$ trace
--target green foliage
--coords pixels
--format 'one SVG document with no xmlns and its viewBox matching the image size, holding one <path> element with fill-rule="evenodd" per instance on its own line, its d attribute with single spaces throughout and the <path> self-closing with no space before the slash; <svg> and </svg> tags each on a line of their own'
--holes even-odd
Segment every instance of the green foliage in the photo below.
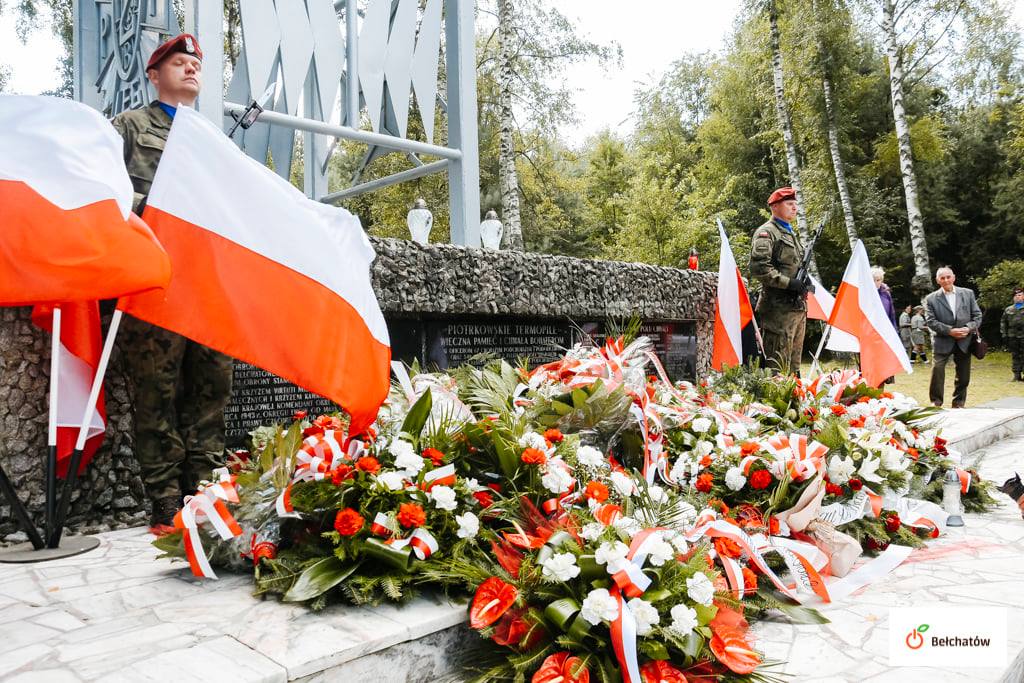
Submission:
<svg viewBox="0 0 1024 683">
<path fill-rule="evenodd" d="M 1012 260 L 1004 260 L 992 267 L 978 284 L 980 289 L 979 304 L 984 307 L 1001 310 L 1013 302 L 1013 293 L 1015 288 L 1024 287 L 1024 259 L 1014 259 Z"/>
</svg>

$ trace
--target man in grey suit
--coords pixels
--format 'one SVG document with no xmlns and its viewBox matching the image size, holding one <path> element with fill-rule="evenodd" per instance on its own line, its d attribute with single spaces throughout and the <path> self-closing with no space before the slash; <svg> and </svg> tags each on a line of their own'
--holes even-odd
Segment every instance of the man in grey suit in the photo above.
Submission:
<svg viewBox="0 0 1024 683">
<path fill-rule="evenodd" d="M 946 365 L 952 356 L 955 364 L 955 381 L 952 408 L 964 408 L 970 376 L 971 361 L 970 346 L 974 335 L 980 326 L 982 314 L 972 290 L 955 286 L 955 275 L 950 267 L 941 267 L 936 272 L 936 281 L 941 288 L 925 297 L 925 324 L 932 331 L 933 343 L 933 367 L 929 391 L 929 397 L 934 406 L 941 406 L 943 402 Z"/>
</svg>

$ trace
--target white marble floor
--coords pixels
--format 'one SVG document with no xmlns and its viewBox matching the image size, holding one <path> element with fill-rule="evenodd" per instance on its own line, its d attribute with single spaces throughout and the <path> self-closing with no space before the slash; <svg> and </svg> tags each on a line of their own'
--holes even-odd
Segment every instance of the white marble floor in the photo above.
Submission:
<svg viewBox="0 0 1024 683">
<path fill-rule="evenodd" d="M 219 582 L 200 583 L 192 578 L 184 564 L 158 561 L 144 528 L 102 534 L 99 549 L 76 557 L 32 565 L 0 565 L 0 679 L 8 681 L 162 681 L 201 676 L 214 681 L 283 681 L 301 678 L 332 680 L 332 670 L 400 643 L 421 638 L 464 622 L 465 607 L 437 598 L 424 598 L 404 607 L 337 607 L 312 615 L 305 608 L 252 598 L 250 576 L 224 574 Z M 1010 640 L 1012 654 L 1024 648 L 1024 580 L 1018 562 L 1024 547 L 1024 522 L 1008 500 L 994 514 L 967 518 L 967 526 L 915 553 L 887 579 L 823 610 L 833 623 L 823 627 L 768 623 L 758 625 L 759 645 L 771 659 L 785 660 L 793 681 L 998 681 L 999 670 L 948 671 L 890 670 L 887 665 L 886 620 L 889 606 L 938 601 L 953 604 L 996 604 L 1010 607 Z M 952 441 L 977 436 L 984 427 L 1003 432 L 1024 428 L 1021 411 L 949 411 L 945 434 Z M 1024 449 L 1024 437 L 1016 437 L 983 451 L 982 473 L 1000 481 L 1012 471 Z M 404 680 L 410 668 L 389 650 L 385 673 L 352 675 L 351 680 Z M 371 666 L 358 666 L 353 671 L 367 672 Z"/>
</svg>

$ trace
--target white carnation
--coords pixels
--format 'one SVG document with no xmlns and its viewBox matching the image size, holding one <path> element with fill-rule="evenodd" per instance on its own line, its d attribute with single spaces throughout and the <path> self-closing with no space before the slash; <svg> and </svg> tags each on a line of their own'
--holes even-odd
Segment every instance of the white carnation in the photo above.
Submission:
<svg viewBox="0 0 1024 683">
<path fill-rule="evenodd" d="M 599 522 L 592 522 L 583 526 L 582 530 L 580 531 L 580 535 L 586 540 L 591 541 L 596 540 L 604 532 L 605 526 Z"/>
<path fill-rule="evenodd" d="M 651 484 L 647 488 L 648 496 L 656 503 L 665 503 L 668 499 L 668 494 L 661 486 Z"/>
<path fill-rule="evenodd" d="M 397 491 L 404 488 L 407 476 L 405 472 L 401 471 L 389 471 L 381 473 L 376 476 L 377 480 L 381 483 L 388 489 L 392 491 Z"/>
<path fill-rule="evenodd" d="M 614 488 L 621 496 L 626 497 L 632 496 L 636 488 L 633 479 L 623 472 L 611 472 L 610 479 Z"/>
<path fill-rule="evenodd" d="M 694 609 L 683 604 L 679 604 L 672 607 L 670 611 L 672 622 L 669 628 L 681 636 L 688 636 L 698 625 L 697 613 Z"/>
<path fill-rule="evenodd" d="M 682 456 L 679 456 L 671 469 L 670 475 L 673 481 L 681 483 L 688 475 L 689 467 L 689 460 Z"/>
<path fill-rule="evenodd" d="M 740 467 L 733 467 L 726 471 L 725 479 L 725 483 L 728 488 L 733 491 L 738 491 L 743 488 L 748 479 L 744 476 Z"/>
<path fill-rule="evenodd" d="M 542 485 L 548 490 L 556 494 L 567 492 L 575 481 L 562 460 L 552 460 L 547 464 L 545 472 L 541 479 Z"/>
<path fill-rule="evenodd" d="M 521 448 L 534 448 L 542 451 L 547 452 L 549 447 L 546 441 L 542 435 L 532 431 L 528 431 L 520 437 L 518 443 Z"/>
<path fill-rule="evenodd" d="M 479 530 L 479 519 L 471 512 L 467 512 L 461 515 L 456 515 L 455 519 L 459 526 L 457 533 L 458 538 L 473 539 L 477 534 Z"/>
<path fill-rule="evenodd" d="M 660 616 L 657 610 L 651 603 L 639 598 L 634 598 L 628 601 L 627 605 L 636 623 L 637 631 L 637 635 L 643 636 L 648 634 L 660 621 Z"/>
<path fill-rule="evenodd" d="M 440 485 L 430 488 L 429 495 L 438 509 L 449 511 L 455 510 L 457 506 L 456 497 L 456 492 L 451 487 Z"/>
<path fill-rule="evenodd" d="M 577 449 L 576 453 L 577 461 L 582 465 L 589 468 L 600 468 L 607 467 L 608 464 L 601 451 L 591 446 L 582 446 Z"/>
<path fill-rule="evenodd" d="M 543 569 L 542 573 L 550 582 L 559 581 L 564 582 L 574 578 L 580 574 L 580 569 L 576 564 L 576 557 L 571 553 L 556 553 L 541 563 Z"/>
<path fill-rule="evenodd" d="M 580 611 L 581 617 L 594 626 L 604 621 L 610 622 L 618 618 L 618 602 L 612 597 L 607 589 L 599 588 L 591 591 L 584 600 Z"/>
<path fill-rule="evenodd" d="M 715 448 L 715 444 L 710 441 L 704 440 L 699 440 L 694 447 L 693 451 L 698 458 L 711 454 Z"/>
<path fill-rule="evenodd" d="M 700 433 L 706 433 L 710 428 L 712 423 L 711 419 L 704 417 L 699 417 L 694 419 L 691 425 L 692 432 Z"/>
<path fill-rule="evenodd" d="M 413 447 L 409 442 L 400 439 L 394 441 L 391 447 L 392 454 L 396 457 L 394 461 L 396 467 L 405 471 L 412 476 L 418 474 L 424 465 L 424 461 L 422 457 L 416 453 Z"/>
<path fill-rule="evenodd" d="M 606 565 L 606 569 L 609 574 L 613 574 L 623 569 L 629 561 L 625 559 L 629 549 L 628 546 L 620 541 L 615 541 L 610 543 L 606 542 L 601 544 L 595 553 L 595 561 L 599 564 Z"/>
<path fill-rule="evenodd" d="M 714 586 L 708 577 L 703 573 L 698 573 L 686 580 L 687 590 L 688 597 L 696 603 L 708 606 L 712 604 L 714 593 Z"/>
<path fill-rule="evenodd" d="M 744 423 L 736 422 L 726 426 L 726 431 L 732 435 L 738 440 L 745 440 L 749 433 L 747 426 Z"/>
<path fill-rule="evenodd" d="M 627 516 L 622 516 L 615 520 L 613 524 L 615 529 L 622 532 L 631 538 L 642 530 L 643 526 L 634 518 Z"/>
<path fill-rule="evenodd" d="M 663 540 L 659 540 L 652 544 L 648 557 L 648 562 L 653 566 L 661 566 L 675 557 L 675 550 L 671 544 Z"/>
</svg>

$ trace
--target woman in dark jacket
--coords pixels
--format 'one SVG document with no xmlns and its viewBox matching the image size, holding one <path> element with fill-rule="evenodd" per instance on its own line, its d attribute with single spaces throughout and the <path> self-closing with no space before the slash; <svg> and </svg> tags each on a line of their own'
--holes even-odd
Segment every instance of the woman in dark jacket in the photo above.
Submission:
<svg viewBox="0 0 1024 683">
<path fill-rule="evenodd" d="M 876 266 L 871 268 L 872 275 L 885 311 L 894 328 L 898 331 L 899 327 L 897 320 L 893 301 L 890 288 L 884 282 L 885 271 L 880 267 Z"/>
</svg>

